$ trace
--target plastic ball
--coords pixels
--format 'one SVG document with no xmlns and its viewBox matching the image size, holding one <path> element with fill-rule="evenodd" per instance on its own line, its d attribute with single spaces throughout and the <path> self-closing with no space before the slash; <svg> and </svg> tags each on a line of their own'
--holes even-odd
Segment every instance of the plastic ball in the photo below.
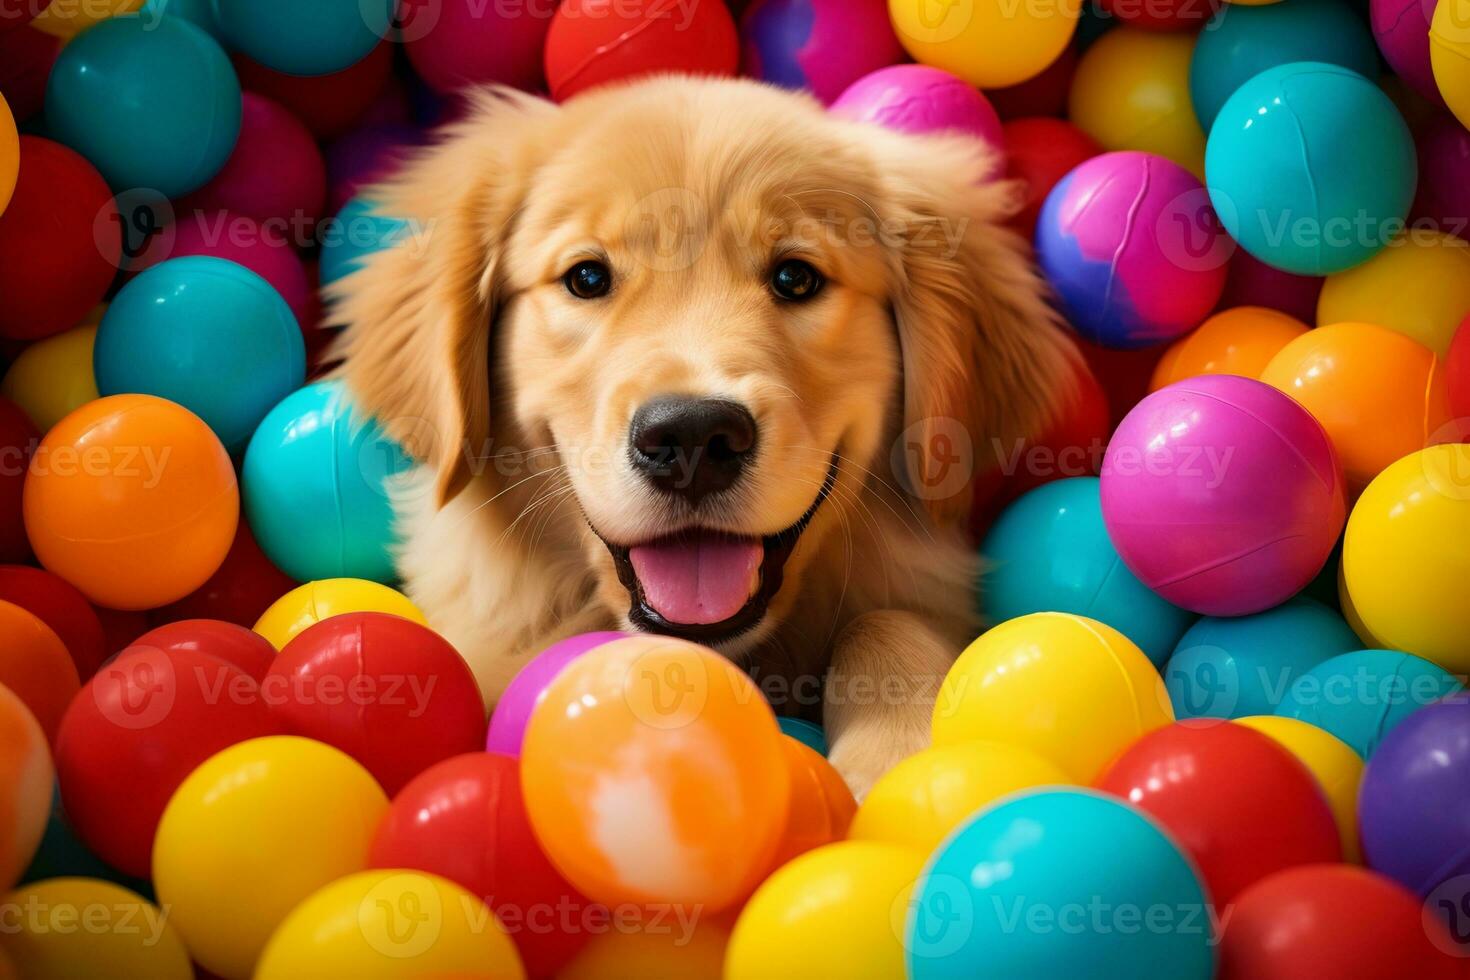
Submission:
<svg viewBox="0 0 1470 980">
<path fill-rule="evenodd" d="M 527 728 L 522 753 L 522 784 L 532 824 L 553 862 L 579 890 L 600 903 L 701 903 L 714 913 L 744 898 L 768 870 L 785 827 L 790 791 L 779 727 L 751 680 L 728 660 L 700 646 L 666 638 L 638 637 L 611 642 L 570 664 L 551 684 Z M 627 860 L 627 854 L 661 854 L 659 861 Z"/>
<path fill-rule="evenodd" d="M 54 740 L 63 715 L 80 686 L 77 669 L 60 637 L 40 617 L 11 602 L 0 600 L 0 634 L 5 640 L 0 646 L 0 683 L 22 701 L 34 716 L 49 740 Z"/>
<path fill-rule="evenodd" d="M 605 83 L 670 72 L 703 75 L 734 76 L 739 62 L 739 44 L 736 26 L 724 3 L 701 3 L 678 9 L 656 0 L 562 0 L 551 20 L 545 46 L 545 74 L 552 97 L 561 102 L 583 91 Z"/>
<path fill-rule="evenodd" d="M 240 509 L 234 470 L 227 452 L 203 421 L 181 406 L 149 395 L 127 394 L 99 399 L 80 408 L 56 425 L 37 448 L 26 480 L 25 524 L 40 563 L 78 588 L 94 603 L 122 610 L 148 609 L 174 601 L 200 587 L 218 568 L 231 545 Z"/>
<path fill-rule="evenodd" d="M 1043 612 L 1011 620 L 986 631 L 961 654 L 942 683 L 932 717 L 933 744 L 943 746 L 980 739 L 1023 747 L 1050 761 L 1076 782 L 1089 782 L 1113 756 L 1147 732 L 1174 721 L 1164 683 L 1146 656 L 1125 636 L 1105 624 L 1076 615 Z M 1035 711 L 1036 705 L 1048 705 L 1047 711 Z"/>
<path fill-rule="evenodd" d="M 146 977 L 150 980 L 191 980 L 194 974 L 187 950 L 169 914 L 130 889 L 92 878 L 66 877 L 26 884 L 0 898 L 5 907 L 14 911 L 11 925 L 0 937 L 0 947 L 23 977 L 51 978 L 74 977 Z"/>
<path fill-rule="evenodd" d="M 280 652 L 262 684 L 274 714 L 287 732 L 313 738 L 338 748 L 365 766 L 390 795 L 427 767 L 446 758 L 480 748 L 485 738 L 485 709 L 474 675 L 454 647 L 426 627 L 396 616 L 374 611 L 341 614 L 298 633 Z"/>
<path fill-rule="evenodd" d="M 1431 64 L 1435 83 L 1445 103 L 1462 125 L 1470 129 L 1470 0 L 1439 0 L 1430 27 L 1430 48 Z"/>
<path fill-rule="evenodd" d="M 1416 127 L 1416 153 L 1418 158 L 1420 177 L 1412 212 L 1416 223 L 1426 220 L 1438 226 L 1453 229 L 1463 229 L 1470 218 L 1470 132 L 1449 114 L 1441 113 Z"/>
<path fill-rule="evenodd" d="M 1403 458 L 1385 469 L 1368 487 L 1355 506 L 1344 540 L 1343 571 L 1349 597 L 1367 630 L 1390 647 L 1411 650 L 1454 673 L 1470 673 L 1470 610 L 1463 601 L 1463 584 L 1470 575 L 1470 557 L 1462 546 L 1470 531 L 1470 446 L 1440 444 Z"/>
<path fill-rule="evenodd" d="M 1399 238 L 1364 264 L 1328 277 L 1319 300 L 1316 322 L 1322 326 L 1353 321 L 1386 327 L 1413 339 L 1440 357 L 1445 356 L 1457 327 L 1470 310 L 1470 242 L 1436 231 L 1416 229 Z"/>
<path fill-rule="evenodd" d="M 1209 374 L 1226 374 L 1257 379 L 1272 358 L 1291 341 L 1307 333 L 1308 326 L 1290 315 L 1263 307 L 1245 306 L 1225 309 L 1213 315 L 1193 331 L 1171 345 L 1156 367 L 1150 383 L 1150 391 L 1156 391 L 1178 381 Z"/>
<path fill-rule="evenodd" d="M 573 960 L 557 974 L 557 980 L 604 980 L 620 976 L 642 980 L 724 980 L 725 959 L 730 935 L 723 919 L 706 916 L 686 929 L 646 928 L 600 930 Z"/>
<path fill-rule="evenodd" d="M 0 562 L 20 562 L 29 560 L 31 553 L 23 522 L 23 489 L 30 458 L 40 439 L 40 434 L 21 409 L 4 397 L 0 397 Z"/>
<path fill-rule="evenodd" d="M 1028 749 L 999 742 L 975 740 L 927 748 L 903 760 L 878 779 L 856 812 L 849 834 L 852 840 L 871 840 L 905 845 L 924 855 L 932 853 L 965 820 L 1000 799 L 1020 791 L 1048 785 L 1066 785 L 1072 781 L 1060 768 Z"/>
<path fill-rule="evenodd" d="M 59 577 L 45 570 L 17 565 L 0 565 L 0 599 L 25 609 L 50 627 L 64 644 L 81 680 L 88 680 L 112 651 L 107 648 L 105 635 L 97 614 L 79 591 Z"/>
<path fill-rule="evenodd" d="M 256 681 L 231 663 L 200 651 L 135 644 L 103 667 L 68 708 L 57 737 L 56 762 L 66 811 L 77 835 L 106 863 L 140 879 L 149 875 L 154 835 L 169 799 L 190 772 L 220 750 L 243 741 L 280 733 Z"/>
<path fill-rule="evenodd" d="M 319 140 L 333 139 L 349 131 L 380 96 L 392 76 L 394 44 L 382 41 L 361 60 L 341 71 L 321 76 L 298 76 L 277 72 L 236 52 L 233 61 L 243 89 L 263 95 L 279 103 L 293 113 Z"/>
<path fill-rule="evenodd" d="M 1363 761 L 1351 747 L 1323 729 L 1298 719 L 1278 716 L 1258 715 L 1235 719 L 1238 723 L 1269 737 L 1291 754 L 1311 772 L 1329 805 L 1336 821 L 1344 860 L 1353 863 L 1362 861 L 1358 833 L 1357 802 L 1363 771 Z"/>
<path fill-rule="evenodd" d="M 225 53 L 211 36 L 180 18 L 163 18 L 155 23 L 128 17 L 108 20 L 69 43 L 58 58 L 47 86 L 46 109 L 48 129 L 57 139 L 85 155 L 115 189 L 148 188 L 172 198 L 203 186 L 221 170 L 231 153 L 240 131 L 241 95 L 239 83 Z"/>
<path fill-rule="evenodd" d="M 1153 32 L 1179 32 L 1192 31 L 1199 27 L 1222 6 L 1222 0 L 1151 0 L 1144 2 L 1137 0 L 1104 0 L 1100 4 L 1101 9 L 1127 26 Z"/>
<path fill-rule="evenodd" d="M 8 32 L 29 23 L 44 10 L 51 0 L 0 0 L 0 33 Z"/>
<path fill-rule="evenodd" d="M 1160 156 L 1134 151 L 1105 153 L 1080 164 L 1050 191 L 1037 223 L 1036 250 L 1042 270 L 1057 293 L 1070 323 L 1084 338 L 1107 347 L 1134 349 L 1169 341 L 1196 327 L 1216 305 L 1225 282 L 1228 241 L 1221 235 L 1209 200 L 1198 180 L 1184 168 Z"/>
<path fill-rule="evenodd" d="M 603 644 L 627 637 L 625 633 L 605 631 L 580 634 L 555 643 L 543 650 L 523 666 L 496 700 L 489 724 L 485 747 L 487 751 L 519 759 L 526 727 L 533 711 L 544 699 L 548 686 L 573 661 Z"/>
<path fill-rule="evenodd" d="M 1205 135 L 1194 112 L 1189 91 L 1189 68 L 1195 44 L 1194 35 L 1164 34 L 1126 27 L 1108 31 L 1082 56 L 1072 83 L 1068 106 L 1068 118 L 1107 150 L 1138 150 L 1164 156 L 1203 180 Z"/>
<path fill-rule="evenodd" d="M 948 72 L 922 65 L 903 64 L 882 68 L 859 79 L 841 93 L 831 105 L 831 112 L 843 118 L 877 124 L 896 131 L 917 134 L 956 132 L 977 137 L 998 150 L 1004 141 L 1000 118 L 982 93 Z"/>
<path fill-rule="evenodd" d="M 2 92 L 0 92 L 0 213 L 3 213 L 13 194 L 19 173 L 19 138 L 14 117 Z"/>
<path fill-rule="evenodd" d="M 6 299 L 0 306 L 0 337 L 28 341 L 52 335 L 75 325 L 100 301 L 117 272 L 121 256 L 121 234 L 116 206 L 108 186 L 87 159 L 58 143 L 32 136 L 20 137 L 20 175 L 10 204 L 0 216 L 0 292 Z"/>
<path fill-rule="evenodd" d="M 561 928 L 558 909 L 581 915 L 590 905 L 551 864 L 533 834 L 520 789 L 519 765 L 514 758 L 478 752 L 449 758 L 424 770 L 398 792 L 377 830 L 369 860 L 370 867 L 429 872 L 453 881 L 490 905 L 505 931 L 514 941 L 531 976 L 551 976 L 585 944 L 588 933 Z"/>
<path fill-rule="evenodd" d="M 732 932 L 724 972 L 726 980 L 763 980 L 779 976 L 849 976 L 896 977 L 904 975 L 904 947 L 901 941 L 902 918 L 922 869 L 924 854 L 898 845 L 875 841 L 847 841 L 816 849 L 780 868 L 765 881 L 743 908 Z"/>
<path fill-rule="evenodd" d="M 34 29 L 60 38 L 67 42 L 94 25 L 106 20 L 132 13 L 140 9 L 145 0 L 99 0 L 89 3 L 76 3 L 58 2 L 54 1 L 44 8 L 31 24 Z"/>
<path fill-rule="evenodd" d="M 210 256 L 188 256 L 170 259 L 141 273 L 120 291 L 109 306 L 98 331 L 94 359 L 98 390 L 104 395 L 142 393 L 169 399 L 203 418 L 230 452 L 241 451 L 263 418 L 284 397 L 299 388 L 305 376 L 304 343 L 297 322 L 285 300 L 265 279 L 236 262 Z"/>
<path fill-rule="evenodd" d="M 1259 306 L 1280 311 L 1305 324 L 1314 324 L 1318 298 L 1325 281 L 1323 277 L 1297 275 L 1277 269 L 1259 260 L 1243 249 L 1236 249 L 1228 266 L 1226 286 L 1220 302 L 1221 310 L 1244 306 Z"/>
<path fill-rule="evenodd" d="M 794 738 L 783 737 L 781 741 L 790 787 L 786 824 L 769 867 L 778 868 L 802 854 L 846 838 L 857 807 L 853 794 L 841 776 L 821 754 Z"/>
<path fill-rule="evenodd" d="M 1040 74 L 1061 55 L 1076 31 L 1080 4 L 1071 0 L 1020 9 L 981 4 L 948 4 L 936 12 L 926 0 L 889 0 L 889 13 L 902 45 L 916 61 L 947 70 L 979 88 L 1009 87 Z"/>
<path fill-rule="evenodd" d="M 1412 654 L 1387 650 L 1362 650 L 1334 657 L 1297 678 L 1288 688 L 1275 714 L 1304 721 L 1330 732 L 1365 759 L 1371 759 L 1388 733 L 1423 707 L 1461 689 L 1460 681 L 1440 667 Z"/>
<path fill-rule="evenodd" d="M 196 963 L 227 980 L 248 978 L 270 935 L 295 907 L 320 887 L 365 868 L 372 838 L 388 801 L 369 773 L 340 751 L 312 740 L 286 735 L 244 741 L 214 755 L 188 775 L 166 806 L 154 843 L 152 877 L 161 904 L 168 908 Z"/>
<path fill-rule="evenodd" d="M 743 73 L 787 88 L 808 90 L 825 104 L 830 104 L 852 83 L 870 72 L 903 61 L 905 56 L 888 15 L 886 0 L 756 0 L 747 7 L 740 21 Z"/>
<path fill-rule="evenodd" d="M 190 256 L 207 256 L 236 263 L 266 280 L 288 305 L 303 335 L 314 326 L 320 304 L 303 262 L 292 245 L 290 233 L 263 225 L 255 219 L 229 213 L 199 211 L 174 225 L 166 259 Z"/>
<path fill-rule="evenodd" d="M 87 877 L 112 882 L 151 898 L 152 891 L 148 883 L 128 876 L 104 863 L 79 839 L 71 828 L 61 802 L 59 788 L 55 788 L 53 783 L 50 814 L 36 854 L 22 876 L 21 882 L 26 883 L 61 877 Z M 8 977 L 1 969 L 0 977 Z"/>
<path fill-rule="evenodd" d="M 1069 790 L 1034 790 L 999 803 L 962 826 L 935 854 L 915 890 L 906 936 L 908 975 L 915 980 L 948 980 L 979 975 L 1017 977 L 1073 975 L 1114 979 L 1152 974 L 1185 980 L 1203 980 L 1214 975 L 1214 952 L 1208 897 L 1189 860 L 1151 817 L 1097 792 Z M 1136 929 L 1117 916 L 1124 909 L 1146 910 L 1168 908 L 1168 924 Z M 1048 909 L 1056 918 L 1034 918 L 1038 925 L 1017 927 L 1016 910 Z M 1083 911 L 1101 907 L 1101 915 Z"/>
<path fill-rule="evenodd" d="M 1402 227 L 1413 197 L 1417 174 L 1411 134 L 1394 105 L 1376 85 L 1350 69 L 1317 62 L 1299 62 L 1268 69 L 1240 86 L 1224 105 L 1207 141 L 1206 163 L 1208 191 L 1225 229 L 1239 244 L 1261 260 L 1291 273 L 1325 275 L 1356 266 L 1384 248 Z M 1332 0 L 1321 0 L 1321 4 L 1354 16 Z"/>
<path fill-rule="evenodd" d="M 254 631 L 269 641 L 277 650 L 281 650 L 297 635 L 319 622 L 338 615 L 356 612 L 375 612 L 391 614 L 425 626 L 429 624 L 424 615 L 406 596 L 385 585 L 360 579 L 340 578 L 308 582 L 288 592 L 270 606 L 254 625 Z"/>
<path fill-rule="evenodd" d="M 58 422 L 77 408 L 99 397 L 93 370 L 94 347 L 98 327 L 93 324 L 80 326 L 29 344 L 17 357 L 0 382 L 0 393 L 22 408 L 39 430 L 48 431 Z"/>
<path fill-rule="evenodd" d="M 21 123 L 35 116 L 44 105 L 45 87 L 52 66 L 61 46 L 60 38 L 32 29 L 6 31 L 0 27 L 0 87 L 16 120 Z"/>
<path fill-rule="evenodd" d="M 986 96 L 1003 121 L 1008 121 L 1037 116 L 1044 117 L 1059 116 L 1063 114 L 1072 78 L 1076 70 L 1078 55 L 1076 47 L 1069 45 L 1043 72 L 1017 85 L 985 89 Z"/>
<path fill-rule="evenodd" d="M 231 47 L 274 70 L 294 75 L 315 76 L 343 71 L 366 57 L 391 31 L 395 9 L 394 0 L 318 0 L 306 6 L 287 0 L 213 0 L 213 13 L 221 35 Z"/>
<path fill-rule="evenodd" d="M 144 0 L 141 12 L 146 17 L 174 16 L 186 19 L 218 40 L 220 36 L 219 26 L 213 13 L 213 0 Z"/>
<path fill-rule="evenodd" d="M 1201 619 L 1184 633 L 1162 673 L 1178 718 L 1230 718 L 1275 713 L 1287 688 L 1297 677 L 1330 658 L 1362 648 L 1357 637 L 1347 623 L 1328 606 L 1299 595 L 1280 606 L 1250 616 Z"/>
<path fill-rule="evenodd" d="M 377 213 L 374 202 L 358 197 L 352 199 L 319 230 L 322 243 L 320 273 L 322 286 L 326 286 L 362 268 L 368 256 L 410 240 L 417 234 L 409 222 Z"/>
<path fill-rule="evenodd" d="M 1470 415 L 1470 313 L 1466 317 L 1456 332 L 1445 361 L 1445 374 L 1452 415 L 1457 418 L 1464 418 Z"/>
<path fill-rule="evenodd" d="M 396 578 L 391 549 L 396 540 L 387 481 L 410 468 L 412 462 L 374 420 L 357 415 L 342 382 L 336 380 L 311 384 L 288 395 L 263 418 L 246 451 L 242 473 L 245 509 L 251 527 L 262 549 L 281 570 L 300 582 L 343 576 L 387 582 Z"/>
<path fill-rule="evenodd" d="M 1023 208 L 1012 220 L 1011 225 L 1029 239 L 1033 235 L 1043 202 L 1054 186 L 1074 168 L 1102 151 L 1094 140 L 1071 123 L 1058 119 L 1037 117 L 1016 119 L 1002 124 L 1002 140 L 1006 150 L 1007 177 L 1025 182 L 1025 196 Z"/>
<path fill-rule="evenodd" d="M 1435 0 L 1370 0 L 1369 9 L 1371 28 L 1379 49 L 1392 71 L 1417 94 L 1438 105 L 1445 104 L 1434 80 L 1430 48 L 1430 21 L 1435 9 Z"/>
<path fill-rule="evenodd" d="M 1360 826 L 1364 851 L 1370 866 L 1393 878 L 1421 898 L 1447 881 L 1470 873 L 1470 857 L 1464 845 L 1470 830 L 1470 807 L 1466 807 L 1466 791 L 1470 784 L 1470 701 L 1462 695 L 1414 711 L 1386 736 L 1367 767 L 1360 792 Z M 1454 899 L 1463 899 L 1466 884 L 1461 881 Z"/>
<path fill-rule="evenodd" d="M 1352 8 L 1334 0 L 1292 0 L 1267 6 L 1252 7 L 1226 3 L 1201 33 L 1189 72 L 1189 84 L 1194 108 L 1206 131 L 1210 130 L 1229 97 L 1248 81 L 1266 70 L 1293 63 L 1314 62 L 1340 66 L 1370 80 L 1378 75 L 1377 50 L 1366 24 Z"/>
<path fill-rule="evenodd" d="M 0 753 L 0 811 L 5 815 L 0 831 L 0 885 L 9 889 L 19 880 L 36 853 L 46 829 L 51 809 L 54 774 L 47 737 L 26 705 L 7 687 L 0 684 L 0 743 L 4 748 Z"/>
<path fill-rule="evenodd" d="M 980 547 L 988 565 L 979 591 L 987 621 L 1002 622 L 1031 613 L 1048 611 L 1071 613 L 1101 621 L 1128 637 L 1156 664 L 1162 664 L 1191 621 L 1192 614 L 1168 603 L 1139 582 L 1123 563 L 1108 536 L 1101 513 L 1098 480 L 1089 476 L 1051 482 L 1027 494 L 1003 512 Z"/>
<path fill-rule="evenodd" d="M 501 83 L 534 92 L 544 88 L 542 54 L 550 22 L 551 7 L 539 9 L 533 5 L 493 5 L 485 9 L 466 2 L 441 3 L 434 0 L 403 0 L 398 14 L 407 54 L 417 74 L 438 92 L 447 93 L 482 83 Z"/>
<path fill-rule="evenodd" d="M 782 733 L 805 745 L 824 757 L 828 756 L 829 748 L 825 733 L 820 725 L 798 718 L 778 717 L 777 722 Z"/>
<path fill-rule="evenodd" d="M 157 619 L 166 622 L 203 619 L 224 621 L 247 629 L 255 624 L 272 604 L 295 588 L 297 583 L 273 565 L 256 542 L 246 522 L 242 520 L 237 525 L 236 536 L 219 569 L 194 592 L 156 612 Z"/>
<path fill-rule="evenodd" d="M 1260 374 L 1261 380 L 1288 394 L 1320 422 L 1330 437 L 1351 489 L 1359 491 L 1390 464 L 1430 444 L 1451 419 L 1443 368 L 1432 351 L 1402 334 L 1370 323 L 1336 323 L 1313 330 L 1283 347 Z"/>
<path fill-rule="evenodd" d="M 243 626 L 211 619 L 184 619 L 157 626 L 138 636 L 130 646 L 137 648 L 151 648 L 167 654 L 178 653 L 203 655 L 233 666 L 258 682 L 263 679 L 276 659 L 277 652 L 265 638 Z"/>
<path fill-rule="evenodd" d="M 1205 615 L 1240 616 L 1272 608 L 1299 592 L 1319 573 L 1334 548 L 1346 516 L 1342 476 L 1327 433 L 1309 413 L 1280 391 L 1254 380 L 1227 375 L 1206 375 L 1173 384 L 1146 397 L 1127 415 L 1114 434 L 1105 457 L 1101 485 L 1102 510 L 1108 533 L 1126 565 L 1144 584 L 1174 604 Z"/>
</svg>

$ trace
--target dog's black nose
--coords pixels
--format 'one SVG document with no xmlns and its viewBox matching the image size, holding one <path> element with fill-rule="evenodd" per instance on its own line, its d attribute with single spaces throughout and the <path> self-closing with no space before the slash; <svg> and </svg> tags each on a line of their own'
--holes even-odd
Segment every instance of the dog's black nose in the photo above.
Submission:
<svg viewBox="0 0 1470 980">
<path fill-rule="evenodd" d="M 708 495 L 731 487 L 754 449 L 757 432 L 755 420 L 745 407 L 731 400 L 670 396 L 652 400 L 638 409 L 631 422 L 629 439 L 631 462 L 657 490 L 684 497 L 693 505 Z"/>
</svg>

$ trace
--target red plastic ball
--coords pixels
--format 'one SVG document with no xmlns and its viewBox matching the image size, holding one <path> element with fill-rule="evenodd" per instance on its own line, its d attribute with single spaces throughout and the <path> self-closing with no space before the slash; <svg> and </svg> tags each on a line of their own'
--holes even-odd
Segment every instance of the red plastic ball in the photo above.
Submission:
<svg viewBox="0 0 1470 980">
<path fill-rule="evenodd" d="M 320 140 L 334 139 L 351 129 L 377 99 L 387 84 L 392 72 L 394 44 L 383 42 L 360 61 L 342 71 L 318 76 L 295 76 L 274 71 L 237 52 L 233 60 L 242 88 L 265 96 L 287 108 Z"/>
<path fill-rule="evenodd" d="M 189 619 L 158 626 L 139 637 L 132 646 L 154 648 L 169 653 L 177 651 L 207 655 L 233 666 L 258 682 L 265 677 L 274 661 L 278 651 L 263 636 L 236 624 L 208 619 Z"/>
<path fill-rule="evenodd" d="M 151 617 L 157 624 L 186 619 L 208 619 L 252 627 L 271 604 L 299 584 L 277 568 L 261 550 L 242 515 L 237 527 L 235 539 L 220 568 L 195 592 L 154 612 Z"/>
<path fill-rule="evenodd" d="M 1282 871 L 1263 879 L 1239 894 L 1222 936 L 1219 980 L 1299 980 L 1310 976 L 1338 980 L 1385 980 L 1399 977 L 1420 980 L 1448 980 L 1470 974 L 1470 963 L 1448 955 L 1454 944 L 1449 932 L 1412 893 L 1383 875 L 1348 865 L 1311 865 Z"/>
<path fill-rule="evenodd" d="M 1445 367 L 1451 412 L 1454 417 L 1460 419 L 1470 418 L 1470 314 L 1457 329 L 1448 352 Z"/>
<path fill-rule="evenodd" d="M 98 171 L 80 155 L 56 142 L 32 136 L 20 137 L 20 171 L 13 198 L 0 219 L 0 337 L 35 340 L 75 326 L 100 301 L 117 273 L 121 254 L 121 231 L 113 195 Z"/>
<path fill-rule="evenodd" d="M 290 733 L 311 737 L 341 749 L 368 769 L 390 795 L 431 765 L 452 756 L 483 747 L 487 714 L 473 674 L 453 646 L 432 631 L 408 620 L 382 613 L 364 612 L 333 616 L 301 632 L 282 649 L 262 685 L 269 702 Z"/>
<path fill-rule="evenodd" d="M 171 795 L 193 769 L 220 750 L 248 739 L 280 733 L 280 727 L 263 699 L 257 682 L 231 664 L 195 650 L 157 648 L 135 645 L 103 668 L 72 702 L 63 719 L 56 745 L 56 759 L 63 804 L 75 833 L 103 860 L 130 875 L 148 877 L 154 833 Z"/>
<path fill-rule="evenodd" d="M 53 573 L 37 568 L 18 565 L 0 566 L 0 599 L 24 608 L 47 624 L 64 643 L 82 682 L 92 677 L 108 655 L 105 633 L 96 612 L 80 591 Z"/>
<path fill-rule="evenodd" d="M 5 32 L 24 25 L 28 23 L 41 13 L 49 4 L 51 0 L 0 0 L 0 32 Z"/>
<path fill-rule="evenodd" d="M 61 47 L 61 38 L 28 27 L 9 31 L 0 31 L 0 94 L 4 95 L 16 120 L 24 121 L 42 110 L 44 104 L 46 85 L 52 67 Z"/>
<path fill-rule="evenodd" d="M 1158 32 L 1182 32 L 1199 30 L 1215 13 L 1224 0 L 1101 0 L 1101 6 L 1104 12 L 1117 18 L 1129 27 Z"/>
<path fill-rule="evenodd" d="M 1100 777 L 1097 787 L 1125 799 L 1158 819 L 1197 863 L 1212 899 L 1220 907 L 1233 901 L 1242 890 L 1276 871 L 1297 865 L 1341 861 L 1340 835 L 1328 804 L 1311 772 L 1277 743 L 1253 729 L 1214 720 L 1177 723 L 1147 734 L 1122 753 Z"/>
<path fill-rule="evenodd" d="M 404 868 L 439 874 L 487 900 L 517 945 L 530 977 L 549 976 L 570 959 L 590 936 L 589 930 L 577 927 L 590 902 L 563 878 L 547 858 L 533 834 L 522 797 L 517 759 L 478 751 L 441 761 L 412 780 L 398 793 L 380 825 L 370 853 L 370 868 Z M 561 917 L 571 916 L 570 929 Z"/>
<path fill-rule="evenodd" d="M 1038 116 L 1011 120 L 1003 125 L 1007 157 L 1006 177 L 1025 181 L 1024 208 L 1011 220 L 1010 225 L 1029 239 L 1033 236 L 1039 214 L 1046 197 L 1057 183 L 1077 165 L 1103 152 L 1097 143 L 1074 125 L 1064 120 Z"/>
<path fill-rule="evenodd" d="M 40 433 L 21 409 L 8 399 L 0 398 L 0 562 L 24 562 L 32 556 L 23 521 L 23 488 L 30 458 L 40 438 Z"/>
<path fill-rule="evenodd" d="M 1075 45 L 1069 45 L 1043 72 L 1028 80 L 1008 87 L 985 90 L 985 95 L 1003 121 L 1036 116 L 1044 117 L 1058 116 L 1064 113 L 1073 75 L 1077 67 L 1078 55 Z"/>
<path fill-rule="evenodd" d="M 1095 345 L 1079 337 L 1073 337 L 1074 342 L 1104 391 L 1110 411 L 1110 430 L 1149 393 L 1149 386 L 1157 365 L 1169 348 L 1167 344 L 1139 350 L 1115 350 Z"/>
<path fill-rule="evenodd" d="M 562 101 L 599 84 L 663 72 L 734 76 L 739 64 L 739 44 L 736 26 L 728 8 L 722 3 L 673 4 L 665 0 L 564 0 L 551 20 L 545 51 L 545 72 L 553 98 Z"/>
</svg>

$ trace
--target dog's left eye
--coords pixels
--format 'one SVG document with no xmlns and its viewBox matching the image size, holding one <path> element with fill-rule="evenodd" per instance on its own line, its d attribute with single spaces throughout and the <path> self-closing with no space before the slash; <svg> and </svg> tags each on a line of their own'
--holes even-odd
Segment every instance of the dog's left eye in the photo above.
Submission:
<svg viewBox="0 0 1470 980">
<path fill-rule="evenodd" d="M 820 291 L 824 283 L 820 272 L 810 264 L 801 260 L 789 259 L 781 262 L 772 270 L 770 281 L 771 287 L 777 296 L 788 301 L 803 301 L 811 299 Z"/>
<path fill-rule="evenodd" d="M 599 261 L 589 260 L 577 263 L 563 275 L 563 281 L 568 291 L 577 298 L 592 299 L 606 295 L 611 289 L 612 274 L 606 265 Z"/>
</svg>

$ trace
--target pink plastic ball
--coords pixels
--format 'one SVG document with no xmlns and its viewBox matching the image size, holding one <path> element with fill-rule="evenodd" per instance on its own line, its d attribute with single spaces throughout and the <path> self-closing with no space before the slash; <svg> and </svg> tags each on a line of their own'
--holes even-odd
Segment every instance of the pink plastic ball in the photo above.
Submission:
<svg viewBox="0 0 1470 980">
<path fill-rule="evenodd" d="M 487 751 L 519 759 L 525 730 L 533 710 L 541 701 L 548 686 L 572 661 L 607 642 L 624 638 L 628 634 L 604 631 L 577 635 L 553 644 L 532 659 L 519 671 L 498 700 L 490 719 L 486 743 Z"/>
<path fill-rule="evenodd" d="M 282 229 L 263 225 L 251 218 L 227 212 L 195 212 L 180 215 L 173 232 L 173 242 L 166 258 L 195 255 L 206 255 L 233 261 L 258 274 L 274 287 L 287 302 L 300 325 L 312 323 L 314 299 L 305 268 Z"/>
<path fill-rule="evenodd" d="M 1394 72 L 1416 92 L 1436 105 L 1445 105 L 1434 78 L 1430 60 L 1429 23 L 1436 7 L 1436 0 L 1371 0 L 1369 12 L 1372 30 L 1380 50 Z"/>
<path fill-rule="evenodd" d="M 1411 212 L 1413 218 L 1430 220 L 1438 227 L 1461 238 L 1470 237 L 1470 163 L 1470 133 L 1450 114 L 1441 114 L 1426 122 L 1419 131 L 1416 141 L 1420 175 L 1416 199 Z"/>
<path fill-rule="evenodd" d="M 824 104 L 831 104 L 848 86 L 870 72 L 905 60 L 905 54 L 892 27 L 886 0 L 756 0 L 748 6 L 741 21 L 742 72 L 784 87 L 809 90 Z"/>
<path fill-rule="evenodd" d="M 545 88 L 541 56 L 556 3 L 552 2 L 508 4 L 485 3 L 474 0 L 400 0 L 400 18 L 408 58 L 419 75 L 435 89 L 445 93 L 479 83 L 501 83 L 532 91 Z"/>
<path fill-rule="evenodd" d="M 830 107 L 834 113 L 845 118 L 876 123 L 897 131 L 920 134 L 947 131 L 958 131 L 977 136 L 996 148 L 1004 146 L 1000 117 L 983 94 L 963 80 L 940 69 L 922 65 L 905 64 L 887 67 L 865 76 L 846 89 Z"/>
<path fill-rule="evenodd" d="M 1109 442 L 1101 477 L 1101 507 L 1107 530 L 1124 563 L 1147 586 L 1172 603 L 1207 616 L 1250 615 L 1279 604 L 1303 589 L 1321 571 L 1344 525 L 1346 514 L 1343 478 L 1331 443 L 1323 427 L 1288 395 L 1253 379 L 1222 374 L 1185 379 L 1147 396 L 1125 416 Z"/>
<path fill-rule="evenodd" d="M 1265 264 L 1238 247 L 1230 258 L 1225 287 L 1217 308 L 1225 309 L 1241 306 L 1259 306 L 1282 311 L 1308 324 L 1315 323 L 1317 301 L 1325 281 L 1322 277 L 1296 275 Z"/>
</svg>

